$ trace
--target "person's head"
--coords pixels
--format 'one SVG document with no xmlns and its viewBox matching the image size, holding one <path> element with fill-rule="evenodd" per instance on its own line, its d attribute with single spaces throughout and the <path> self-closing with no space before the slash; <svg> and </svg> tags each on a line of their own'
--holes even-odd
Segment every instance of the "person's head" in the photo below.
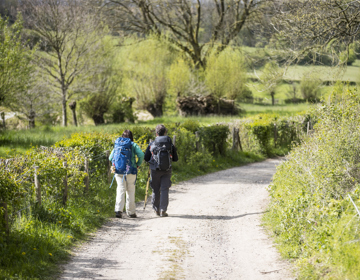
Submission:
<svg viewBox="0 0 360 280">
<path fill-rule="evenodd" d="M 123 138 L 128 138 L 132 141 L 134 141 L 132 132 L 129 130 L 125 130 L 122 135 Z"/>
<path fill-rule="evenodd" d="M 155 131 L 157 136 L 162 136 L 166 135 L 167 130 L 166 129 L 164 125 L 163 124 L 159 124 L 158 126 L 157 124 Z"/>
</svg>

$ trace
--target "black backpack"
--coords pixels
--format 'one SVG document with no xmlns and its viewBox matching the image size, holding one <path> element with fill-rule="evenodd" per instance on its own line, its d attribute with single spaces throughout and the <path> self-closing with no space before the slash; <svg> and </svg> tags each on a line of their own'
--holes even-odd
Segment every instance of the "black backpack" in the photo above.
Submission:
<svg viewBox="0 0 360 280">
<path fill-rule="evenodd" d="M 163 171 L 168 171 L 171 167 L 171 163 L 172 143 L 170 137 L 166 136 L 159 136 L 157 137 L 156 137 L 154 142 L 152 142 L 150 146 L 150 150 L 152 154 L 152 156 L 156 163 L 158 168 Z"/>
</svg>

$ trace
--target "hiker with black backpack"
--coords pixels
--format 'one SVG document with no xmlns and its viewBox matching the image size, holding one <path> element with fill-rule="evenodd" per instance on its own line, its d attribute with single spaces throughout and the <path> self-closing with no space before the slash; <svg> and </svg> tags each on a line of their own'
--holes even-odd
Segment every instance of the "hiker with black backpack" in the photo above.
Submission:
<svg viewBox="0 0 360 280">
<path fill-rule="evenodd" d="M 169 203 L 169 189 L 171 186 L 172 167 L 170 163 L 178 161 L 178 157 L 175 146 L 173 144 L 170 137 L 166 135 L 167 131 L 164 125 L 161 124 L 156 126 L 156 140 L 150 143 L 146 150 L 144 160 L 150 163 L 150 172 L 151 178 L 150 185 L 152 189 L 152 204 L 157 216 L 163 217 L 167 217 L 168 215 L 166 211 Z"/>
<path fill-rule="evenodd" d="M 110 155 L 109 159 L 112 163 L 112 169 L 114 170 L 117 186 L 115 209 L 115 214 L 117 218 L 122 218 L 122 212 L 124 208 L 125 200 L 125 192 L 126 194 L 126 212 L 129 218 L 136 218 L 135 191 L 135 186 L 137 174 L 137 170 L 143 161 L 144 157 L 144 153 L 137 144 L 133 142 L 133 136 L 131 130 L 125 130 L 121 136 L 115 140 L 114 148 Z"/>
</svg>

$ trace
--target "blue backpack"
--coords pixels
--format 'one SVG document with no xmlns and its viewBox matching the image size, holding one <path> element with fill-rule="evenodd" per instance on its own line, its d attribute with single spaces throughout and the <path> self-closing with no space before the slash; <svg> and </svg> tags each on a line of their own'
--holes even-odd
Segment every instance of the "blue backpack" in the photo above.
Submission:
<svg viewBox="0 0 360 280">
<path fill-rule="evenodd" d="M 114 149 L 114 153 L 112 163 L 115 167 L 115 173 L 118 174 L 136 174 L 137 170 L 137 169 L 132 167 L 131 161 L 132 155 L 132 147 L 133 143 L 129 138 L 125 138 L 119 137 L 120 138 L 116 139 Z"/>
</svg>

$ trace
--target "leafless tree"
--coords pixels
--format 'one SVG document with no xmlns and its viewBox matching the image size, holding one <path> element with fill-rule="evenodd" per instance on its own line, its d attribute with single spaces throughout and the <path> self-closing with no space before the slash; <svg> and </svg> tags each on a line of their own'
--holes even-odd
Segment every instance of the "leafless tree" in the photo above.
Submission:
<svg viewBox="0 0 360 280">
<path fill-rule="evenodd" d="M 190 57 L 196 67 L 206 67 L 206 56 L 215 48 L 220 52 L 225 49 L 246 25 L 264 12 L 269 6 L 272 0 L 162 0 L 107 0 L 103 6 L 115 27 L 117 27 L 125 32 L 145 34 L 154 34 L 160 38 L 164 38 Z"/>
<path fill-rule="evenodd" d="M 11 101 L 6 105 L 13 111 L 21 114 L 17 114 L 17 118 L 28 121 L 28 126 L 30 129 L 35 127 L 35 118 L 52 112 L 52 105 L 56 102 L 51 98 L 50 89 L 51 89 L 46 79 L 41 72 L 37 69 L 33 68 L 33 70 L 30 76 L 27 84 L 25 89 L 21 91 L 14 92 Z"/>
<path fill-rule="evenodd" d="M 276 11 L 272 21 L 272 25 L 278 37 L 283 43 L 283 45 L 294 52 L 294 58 L 300 54 L 305 54 L 310 50 L 319 50 L 321 49 L 334 50 L 340 46 L 348 46 L 354 41 L 359 39 L 360 29 L 360 0 L 283 0 L 277 2 L 274 7 Z"/>
<path fill-rule="evenodd" d="M 102 27 L 97 17 L 85 3 L 84 1 L 78 0 L 23 0 L 21 7 L 26 24 L 39 35 L 45 44 L 49 47 L 50 51 L 37 53 L 37 58 L 38 64 L 47 75 L 55 93 L 61 97 L 62 111 L 62 125 L 67 127 L 67 102 L 77 91 L 74 81 L 81 75 L 83 79 L 86 75 L 90 75 L 96 66 L 90 63 L 89 57 L 95 58 L 96 50 L 100 48 L 99 36 L 97 35 L 102 31 Z"/>
</svg>

